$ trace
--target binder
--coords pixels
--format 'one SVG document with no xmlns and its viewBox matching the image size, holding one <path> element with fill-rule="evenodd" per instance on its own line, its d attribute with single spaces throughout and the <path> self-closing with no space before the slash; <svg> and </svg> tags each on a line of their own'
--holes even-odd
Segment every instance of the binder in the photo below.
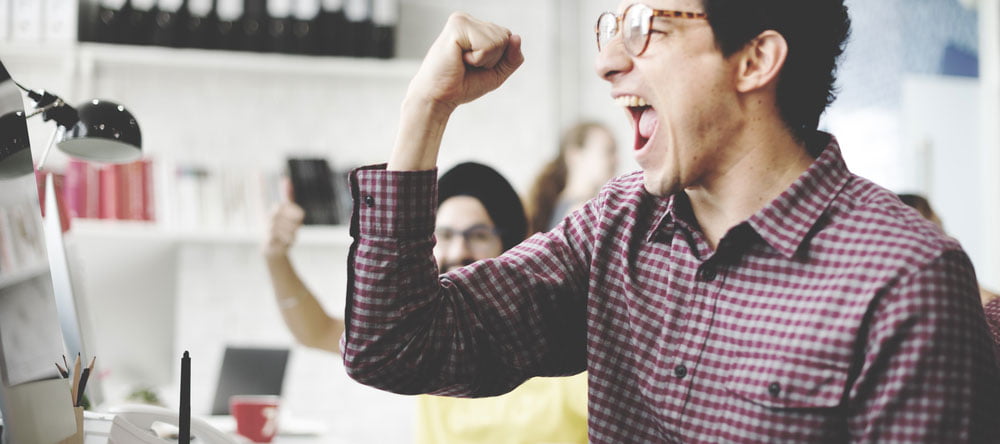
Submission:
<svg viewBox="0 0 1000 444">
<path fill-rule="evenodd" d="M 216 23 L 215 14 L 213 8 L 214 4 L 213 0 L 188 0 L 186 13 L 183 16 L 186 25 L 182 27 L 180 46 L 195 48 L 212 48 L 215 46 L 214 35 L 216 28 Z"/>
<path fill-rule="evenodd" d="M 151 43 L 154 45 L 172 47 L 181 46 L 182 40 L 181 36 L 185 20 L 186 9 L 184 7 L 184 0 L 158 0 L 155 8 L 153 11 L 153 27 L 151 31 Z"/>
<path fill-rule="evenodd" d="M 292 14 L 290 40 L 290 51 L 299 54 L 315 54 L 319 53 L 319 21 L 321 6 L 320 0 L 298 0 L 295 4 Z"/>
<path fill-rule="evenodd" d="M 265 49 L 272 52 L 286 53 L 291 52 L 291 30 L 292 22 L 291 18 L 292 8 L 292 0 L 267 0 L 266 35 L 266 40 Z"/>
<path fill-rule="evenodd" d="M 372 52 L 372 56 L 379 58 L 392 58 L 395 54 L 395 45 L 396 31 L 399 21 L 400 7 L 399 0 L 372 0 L 372 16 L 373 28 L 371 38 Z"/>
<path fill-rule="evenodd" d="M 371 5 L 370 0 L 346 0 L 344 6 L 344 14 L 346 21 L 346 35 L 344 36 L 349 55 L 357 57 L 367 57 L 372 56 L 374 52 L 372 48 L 371 39 L 373 26 L 372 24 Z"/>
</svg>

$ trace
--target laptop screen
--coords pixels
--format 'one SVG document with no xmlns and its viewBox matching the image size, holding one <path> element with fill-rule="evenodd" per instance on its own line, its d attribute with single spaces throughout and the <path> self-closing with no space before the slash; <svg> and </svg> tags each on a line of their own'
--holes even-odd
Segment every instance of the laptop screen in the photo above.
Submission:
<svg viewBox="0 0 1000 444">
<path fill-rule="evenodd" d="M 269 348 L 231 347 L 226 348 L 223 358 L 216 391 L 211 412 L 212 415 L 229 415 L 229 397 L 236 395 L 281 395 L 285 370 L 290 351 L 286 348 Z"/>
</svg>

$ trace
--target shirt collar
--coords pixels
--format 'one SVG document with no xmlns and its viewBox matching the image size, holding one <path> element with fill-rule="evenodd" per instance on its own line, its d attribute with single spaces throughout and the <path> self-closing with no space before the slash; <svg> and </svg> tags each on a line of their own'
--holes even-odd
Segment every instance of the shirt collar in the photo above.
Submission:
<svg viewBox="0 0 1000 444">
<path fill-rule="evenodd" d="M 791 259 L 800 248 L 809 233 L 838 194 L 849 181 L 852 175 L 847 168 L 835 136 L 820 132 L 818 136 L 829 137 L 828 141 L 813 163 L 789 188 L 746 221 L 761 238 L 787 258 Z"/>
<path fill-rule="evenodd" d="M 775 199 L 744 222 L 748 225 L 766 242 L 788 259 L 792 258 L 805 240 L 809 232 L 816 224 L 837 195 L 852 176 L 845 163 L 836 138 L 830 134 L 817 132 L 817 136 L 829 139 L 812 164 L 791 186 Z M 656 214 L 661 216 L 651 227 L 646 236 L 647 241 L 654 240 L 658 232 L 672 232 L 676 218 L 683 217 L 677 213 L 684 206 L 682 202 L 678 202 L 679 194 L 674 194 L 661 203 Z"/>
</svg>

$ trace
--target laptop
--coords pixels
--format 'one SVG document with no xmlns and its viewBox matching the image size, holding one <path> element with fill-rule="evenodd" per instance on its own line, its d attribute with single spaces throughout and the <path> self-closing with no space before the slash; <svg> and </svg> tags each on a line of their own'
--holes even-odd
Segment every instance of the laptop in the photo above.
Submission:
<svg viewBox="0 0 1000 444">
<path fill-rule="evenodd" d="M 227 346 L 225 350 L 211 412 L 212 415 L 229 415 L 229 398 L 234 395 L 281 395 L 285 371 L 290 351 L 286 348 L 264 348 Z"/>
</svg>

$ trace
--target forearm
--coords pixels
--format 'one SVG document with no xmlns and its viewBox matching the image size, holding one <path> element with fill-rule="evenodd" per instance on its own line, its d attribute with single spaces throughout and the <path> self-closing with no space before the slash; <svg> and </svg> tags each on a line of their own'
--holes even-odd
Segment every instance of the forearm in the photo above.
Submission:
<svg viewBox="0 0 1000 444">
<path fill-rule="evenodd" d="M 588 246 L 577 242 L 571 248 L 568 241 L 554 234 L 529 248 L 517 247 L 499 258 L 480 262 L 440 277 L 432 255 L 434 218 L 433 204 L 436 191 L 433 171 L 390 172 L 367 169 L 353 172 L 356 226 L 350 261 L 347 338 L 344 354 L 348 374 L 362 383 L 398 393 L 430 393 L 481 396 L 503 393 L 528 377 L 576 373 L 584 368 L 586 266 Z M 572 232 L 589 232 L 588 228 L 577 226 Z"/>
<path fill-rule="evenodd" d="M 296 341 L 308 347 L 325 350 L 340 354 L 339 339 L 344 329 L 343 320 L 329 316 L 299 277 L 286 254 L 276 254 L 265 257 L 277 303 L 283 319 Z"/>
<path fill-rule="evenodd" d="M 448 120 L 454 108 L 431 100 L 408 97 L 401 106 L 400 127 L 387 167 L 388 170 L 403 171 L 430 170 L 436 167 L 438 152 Z"/>
</svg>

